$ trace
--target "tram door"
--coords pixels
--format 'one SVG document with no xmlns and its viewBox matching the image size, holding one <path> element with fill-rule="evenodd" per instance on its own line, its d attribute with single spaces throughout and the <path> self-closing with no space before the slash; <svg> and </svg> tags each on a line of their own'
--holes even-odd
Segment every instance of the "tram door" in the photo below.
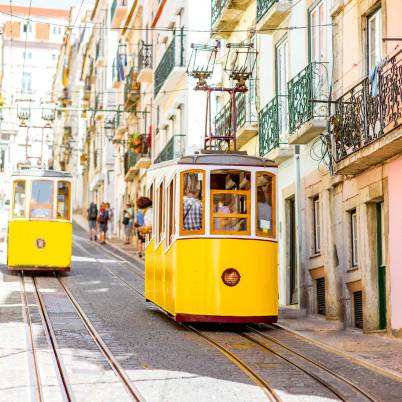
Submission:
<svg viewBox="0 0 402 402">
<path fill-rule="evenodd" d="M 287 206 L 288 227 L 287 229 L 288 239 L 287 244 L 289 248 L 288 253 L 288 304 L 297 304 L 298 300 L 298 282 L 297 263 L 298 265 L 297 256 L 297 240 L 296 233 L 297 235 L 296 220 L 296 209 L 295 198 L 288 199 Z"/>
<path fill-rule="evenodd" d="M 386 329 L 387 325 L 386 316 L 386 276 L 385 247 L 384 224 L 384 206 L 383 202 L 376 204 L 376 215 L 377 231 L 376 235 L 377 239 L 377 259 L 378 281 L 379 310 L 379 329 Z"/>
</svg>

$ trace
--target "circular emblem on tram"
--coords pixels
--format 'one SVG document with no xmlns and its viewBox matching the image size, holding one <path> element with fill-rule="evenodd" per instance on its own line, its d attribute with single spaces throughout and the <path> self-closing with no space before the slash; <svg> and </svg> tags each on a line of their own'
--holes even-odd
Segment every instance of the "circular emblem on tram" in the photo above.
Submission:
<svg viewBox="0 0 402 402">
<path fill-rule="evenodd" d="M 223 272 L 221 277 L 225 285 L 233 287 L 231 286 L 233 286 L 237 285 L 239 282 L 241 277 L 239 272 L 236 269 L 232 268 L 228 268 Z"/>
<path fill-rule="evenodd" d="M 44 239 L 38 238 L 37 240 L 36 238 L 35 244 L 38 249 L 43 249 L 45 247 L 46 243 Z"/>
</svg>

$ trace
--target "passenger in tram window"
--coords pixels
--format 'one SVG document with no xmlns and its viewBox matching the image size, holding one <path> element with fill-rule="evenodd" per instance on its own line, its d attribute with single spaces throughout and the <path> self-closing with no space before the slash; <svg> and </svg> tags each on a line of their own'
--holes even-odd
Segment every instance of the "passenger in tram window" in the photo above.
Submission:
<svg viewBox="0 0 402 402">
<path fill-rule="evenodd" d="M 193 231 L 202 230 L 202 204 L 199 198 L 200 190 L 190 187 L 186 192 L 184 196 L 183 203 L 183 226 L 184 230 Z"/>
<path fill-rule="evenodd" d="M 259 188 L 257 192 L 257 223 L 258 225 L 257 230 L 264 233 L 272 233 L 272 207 L 269 202 L 270 198 L 266 192 L 264 192 L 262 188 Z"/>
<path fill-rule="evenodd" d="M 136 215 L 135 226 L 137 229 L 137 252 L 139 257 L 142 258 L 144 254 L 145 240 L 145 236 L 151 233 L 152 229 L 152 201 L 147 197 L 141 197 L 137 200 L 136 205 L 138 209 Z M 147 224 L 146 226 L 145 219 L 146 214 L 147 216 Z"/>
</svg>

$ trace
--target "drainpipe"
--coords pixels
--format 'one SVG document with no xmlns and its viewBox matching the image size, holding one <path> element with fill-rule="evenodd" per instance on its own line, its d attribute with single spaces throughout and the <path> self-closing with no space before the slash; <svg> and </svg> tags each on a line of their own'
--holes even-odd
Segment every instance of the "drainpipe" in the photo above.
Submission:
<svg viewBox="0 0 402 402">
<path fill-rule="evenodd" d="M 296 173 L 296 192 L 295 196 L 296 208 L 297 232 L 297 259 L 298 281 L 298 300 L 299 310 L 302 306 L 301 305 L 302 296 L 301 298 L 302 284 L 302 274 L 301 270 L 302 266 L 301 262 L 302 250 L 302 225 L 301 202 L 301 186 L 300 163 L 300 145 L 295 145 L 294 152 L 295 165 Z"/>
</svg>

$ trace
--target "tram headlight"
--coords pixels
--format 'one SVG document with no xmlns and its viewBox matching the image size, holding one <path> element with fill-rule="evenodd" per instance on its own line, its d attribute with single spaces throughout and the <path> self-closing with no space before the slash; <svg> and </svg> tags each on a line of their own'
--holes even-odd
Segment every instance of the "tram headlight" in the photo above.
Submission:
<svg viewBox="0 0 402 402">
<path fill-rule="evenodd" d="M 223 272 L 221 277 L 224 284 L 231 287 L 237 285 L 239 282 L 241 277 L 239 272 L 236 269 L 232 268 L 228 268 Z"/>
</svg>

